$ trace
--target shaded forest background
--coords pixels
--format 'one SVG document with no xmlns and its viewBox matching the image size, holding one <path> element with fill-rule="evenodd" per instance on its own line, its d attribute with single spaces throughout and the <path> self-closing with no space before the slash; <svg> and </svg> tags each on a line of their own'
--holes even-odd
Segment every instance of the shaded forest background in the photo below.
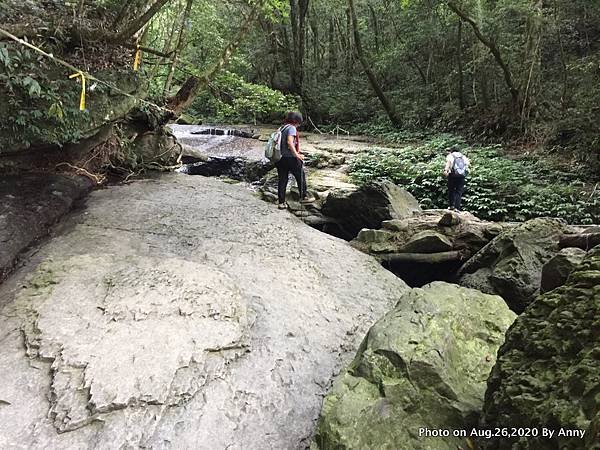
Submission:
<svg viewBox="0 0 600 450">
<path fill-rule="evenodd" d="M 0 0 L 0 21 L 8 31 L 131 93 L 204 121 L 237 122 L 267 122 L 279 120 L 284 110 L 298 106 L 321 130 L 338 125 L 359 132 L 383 135 L 392 131 L 451 131 L 478 141 L 499 141 L 511 143 L 515 153 L 541 152 L 561 160 L 566 165 L 593 178 L 598 177 L 600 81 L 600 2 L 587 0 L 232 0 L 221 1 L 199 0 L 99 0 Z M 78 87 L 52 62 L 2 36 L 0 43 L 0 86 L 8 100 L 0 113 L 7 118 L 0 126 L 6 145 L 13 148 L 72 141 L 81 137 L 81 114 L 77 107 Z M 137 45 L 143 49 L 140 72 L 131 71 Z M 91 88 L 119 97 L 102 83 Z M 100 99 L 85 112 L 93 116 Z"/>
</svg>

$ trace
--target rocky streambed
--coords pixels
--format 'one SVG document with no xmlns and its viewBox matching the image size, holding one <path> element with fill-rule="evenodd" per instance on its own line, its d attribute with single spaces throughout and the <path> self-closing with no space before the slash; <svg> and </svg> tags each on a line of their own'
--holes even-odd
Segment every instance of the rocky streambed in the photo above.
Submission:
<svg viewBox="0 0 600 450">
<path fill-rule="evenodd" d="M 347 175 L 347 165 L 366 143 L 347 139 L 341 141 L 327 136 L 309 136 L 307 144 L 309 184 L 318 201 L 307 209 L 294 201 L 294 189 L 290 189 L 290 211 L 315 228 L 351 241 L 351 245 L 374 258 L 412 285 L 424 287 L 407 291 L 365 337 L 352 363 L 337 378 L 324 402 L 321 417 L 311 448 L 330 449 L 445 449 L 468 448 L 511 449 L 600 448 L 599 428 L 600 405 L 595 397 L 600 383 L 600 359 L 595 355 L 600 339 L 596 318 L 600 310 L 600 281 L 597 263 L 599 227 L 573 227 L 554 219 L 537 219 L 521 224 L 501 224 L 482 221 L 467 213 L 458 214 L 439 210 L 422 211 L 414 197 L 390 183 L 359 188 L 351 183 Z M 274 201 L 274 174 L 267 174 L 259 180 L 233 174 L 233 178 L 252 182 L 266 201 Z M 511 434 L 490 434 L 494 429 L 517 430 Z M 450 280 L 453 284 L 438 282 L 426 284 L 433 280 Z M 260 145 L 253 143 L 254 153 L 259 155 Z M 239 162 L 253 158 L 239 155 Z M 521 315 L 512 326 L 516 312 Z"/>
<path fill-rule="evenodd" d="M 598 356 L 600 299 L 597 229 L 570 227 L 555 219 L 538 219 L 522 224 L 499 224 L 481 221 L 469 214 L 436 210 L 422 211 L 414 197 L 390 182 L 359 188 L 348 179 L 347 165 L 369 143 L 353 138 L 310 135 L 303 137 L 309 164 L 309 184 L 318 201 L 307 209 L 294 200 L 294 188 L 289 189 L 291 212 L 273 208 L 274 176 L 261 158 L 265 129 L 230 133 L 190 126 L 173 128 L 183 147 L 181 172 L 206 176 L 165 175 L 92 193 L 86 204 L 55 229 L 54 238 L 21 259 L 22 265 L 0 288 L 0 448 L 114 448 L 457 449 L 560 449 L 598 448 L 600 365 Z M 494 428 L 555 431 L 553 436 L 485 436 Z M 392 272 L 418 287 L 413 289 Z"/>
</svg>

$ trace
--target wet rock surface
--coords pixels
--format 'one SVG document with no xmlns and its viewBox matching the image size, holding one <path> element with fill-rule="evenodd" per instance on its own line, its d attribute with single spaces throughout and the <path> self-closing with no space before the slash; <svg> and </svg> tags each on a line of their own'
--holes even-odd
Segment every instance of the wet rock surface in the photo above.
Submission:
<svg viewBox="0 0 600 450">
<path fill-rule="evenodd" d="M 72 177 L 46 173 L 25 173 L 17 175 L 5 175 L 0 177 L 0 284 L 13 269 L 20 253 L 37 240 L 47 235 L 49 228 L 68 212 L 76 201 L 86 195 L 92 189 L 92 184 L 89 180 L 82 177 Z"/>
<path fill-rule="evenodd" d="M 302 151 L 306 156 L 305 168 L 309 193 L 318 200 L 310 205 L 300 204 L 296 183 L 290 175 L 287 200 L 291 211 L 307 224 L 327 233 L 348 240 L 353 239 L 363 227 L 378 228 L 383 220 L 407 217 L 420 210 L 418 201 L 406 191 L 388 182 L 361 188 L 352 183 L 347 174 L 348 163 L 369 144 L 354 137 L 341 138 L 332 136 L 301 133 Z M 217 129 L 204 126 L 188 126 L 172 125 L 173 131 L 183 145 L 182 161 L 184 165 L 178 172 L 193 175 L 222 176 L 252 183 L 256 185 L 263 199 L 273 203 L 277 201 L 277 174 L 273 166 L 264 159 L 264 139 L 276 128 L 234 129 Z M 261 136 L 261 139 L 248 139 L 249 136 Z"/>
<path fill-rule="evenodd" d="M 493 366 L 497 349 L 503 341 L 505 332 L 515 317 L 500 297 L 483 294 L 477 291 L 437 281 L 421 289 L 413 289 L 402 297 L 394 309 L 372 327 L 362 344 L 355 359 L 347 370 L 337 378 L 325 401 L 315 440 L 316 446 L 321 449 L 447 449 L 468 448 L 466 441 L 453 437 L 419 437 L 419 428 L 440 429 L 466 429 L 470 426 L 476 426 L 483 403 L 486 380 Z"/>
<path fill-rule="evenodd" d="M 500 439 L 496 438 L 482 442 L 483 448 L 496 450 L 521 449 L 600 449 L 600 326 L 598 320 L 600 316 L 600 247 L 596 247 L 572 273 L 565 285 L 538 297 L 530 305 L 507 332 L 506 341 L 499 350 L 497 362 L 490 377 L 486 394 L 483 425 L 489 427 L 547 428 L 555 431 L 552 437 L 532 436 L 525 438 Z M 575 435 L 559 434 L 560 429 L 579 432 Z"/>
<path fill-rule="evenodd" d="M 180 159 L 183 165 L 178 171 L 184 174 L 217 177 L 221 176 L 241 181 L 255 182 L 265 176 L 274 166 L 264 159 L 264 143 L 252 138 L 254 134 L 253 130 L 224 129 L 201 126 L 193 126 L 171 125 L 173 132 L 182 146 L 182 151 Z"/>
<path fill-rule="evenodd" d="M 0 448 L 231 448 L 305 448 L 311 439 L 323 398 L 335 374 L 353 357 L 364 334 L 407 290 L 406 285 L 372 259 L 336 239 L 305 226 L 299 219 L 256 198 L 249 190 L 213 179 L 173 175 L 93 192 L 86 208 L 64 222 L 61 233 L 37 252 L 34 258 L 0 287 Z"/>
</svg>

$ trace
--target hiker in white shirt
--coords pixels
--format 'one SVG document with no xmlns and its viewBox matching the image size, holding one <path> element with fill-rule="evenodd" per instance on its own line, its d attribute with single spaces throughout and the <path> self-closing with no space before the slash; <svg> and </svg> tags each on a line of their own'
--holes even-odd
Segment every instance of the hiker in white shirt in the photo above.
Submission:
<svg viewBox="0 0 600 450">
<path fill-rule="evenodd" d="M 444 174 L 448 180 L 448 189 L 449 209 L 460 211 L 461 207 L 462 196 L 464 192 L 466 177 L 468 173 L 470 162 L 468 158 L 459 151 L 458 147 L 454 146 L 447 149 L 448 153 L 444 170 Z"/>
</svg>

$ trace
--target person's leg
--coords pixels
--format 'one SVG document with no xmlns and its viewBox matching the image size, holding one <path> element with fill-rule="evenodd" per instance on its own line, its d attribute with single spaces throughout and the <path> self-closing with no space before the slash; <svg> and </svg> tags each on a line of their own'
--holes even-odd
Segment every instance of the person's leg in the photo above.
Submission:
<svg viewBox="0 0 600 450">
<path fill-rule="evenodd" d="M 455 198 L 455 188 L 454 177 L 450 176 L 449 175 L 447 179 L 448 189 L 448 204 L 450 208 L 454 208 Z"/>
<path fill-rule="evenodd" d="M 288 181 L 289 173 L 289 167 L 286 161 L 287 158 L 282 158 L 277 162 L 276 166 L 278 173 L 278 200 L 279 204 L 285 203 L 285 198 Z"/>
<path fill-rule="evenodd" d="M 304 164 L 304 162 L 302 162 L 301 167 L 302 179 L 302 183 L 304 195 L 304 197 L 307 197 L 307 191 L 308 193 L 307 185 L 306 172 Z"/>
<path fill-rule="evenodd" d="M 457 177 L 456 184 L 455 201 L 454 205 L 457 210 L 461 210 L 462 196 L 464 192 L 466 179 L 464 178 L 466 177 Z"/>
<path fill-rule="evenodd" d="M 291 171 L 296 181 L 299 191 L 300 199 L 303 199 L 306 195 L 306 184 L 304 175 L 303 170 L 303 163 L 299 159 L 295 158 L 295 162 L 291 166 Z"/>
</svg>

